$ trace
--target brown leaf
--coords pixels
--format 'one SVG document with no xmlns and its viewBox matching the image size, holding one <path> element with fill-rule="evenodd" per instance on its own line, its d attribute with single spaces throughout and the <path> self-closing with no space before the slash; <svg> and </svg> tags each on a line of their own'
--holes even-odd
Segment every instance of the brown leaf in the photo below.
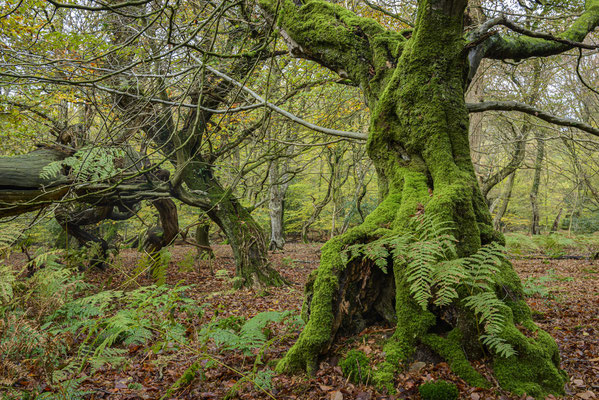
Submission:
<svg viewBox="0 0 599 400">
<path fill-rule="evenodd" d="M 586 386 L 585 385 L 583 380 L 581 379 L 573 379 L 572 382 L 575 386 L 582 387 Z"/>
<path fill-rule="evenodd" d="M 596 398 L 596 397 L 595 393 L 589 390 L 590 391 L 588 391 L 581 393 L 577 393 L 576 396 L 585 400 Z"/>
<path fill-rule="evenodd" d="M 357 394 L 356 399 L 357 400 L 370 400 L 372 396 L 371 393 L 365 392 L 361 392 Z"/>
<path fill-rule="evenodd" d="M 336 392 L 332 392 L 330 398 L 332 400 L 343 400 L 343 394 L 339 391 L 334 391 Z"/>
<path fill-rule="evenodd" d="M 417 373 L 421 371 L 426 365 L 426 363 L 419 361 L 420 362 L 415 362 L 410 365 L 409 370 L 410 373 Z"/>
</svg>

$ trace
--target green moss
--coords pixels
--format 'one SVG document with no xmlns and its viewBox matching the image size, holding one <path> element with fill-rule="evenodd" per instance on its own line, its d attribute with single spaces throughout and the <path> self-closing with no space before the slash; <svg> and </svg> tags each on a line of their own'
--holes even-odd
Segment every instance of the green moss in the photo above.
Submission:
<svg viewBox="0 0 599 400">
<path fill-rule="evenodd" d="M 318 355 L 329 347 L 334 331 L 332 309 L 338 293 L 338 275 L 344 268 L 341 254 L 347 246 L 367 242 L 382 236 L 399 235 L 410 229 L 407 222 L 412 215 L 423 212 L 453 225 L 460 257 L 473 254 L 484 244 L 495 242 L 504 243 L 504 237 L 492 229 L 491 217 L 479 189 L 470 157 L 468 138 L 468 115 L 464 102 L 464 89 L 468 66 L 463 50 L 463 9 L 442 10 L 431 0 L 419 1 L 419 16 L 409 41 L 397 34 L 386 32 L 377 22 L 356 16 L 339 6 L 319 1 L 309 1 L 299 8 L 292 0 L 284 0 L 278 23 L 311 57 L 332 70 L 345 73 L 363 89 L 371 110 L 371 123 L 367 149 L 379 176 L 381 203 L 362 225 L 328 242 L 323 248 L 318 274 L 308 287 L 309 303 L 304 304 L 302 315 L 310 319 L 297 342 L 277 366 L 278 372 L 315 368 Z M 513 346 L 519 356 L 508 359 L 495 356 L 493 363 L 499 383 L 510 391 L 538 396 L 547 393 L 560 394 L 563 390 L 564 376 L 558 367 L 559 360 L 555 342 L 532 323 L 529 309 L 521 299 L 523 286 L 510 263 L 504 262 L 496 275 L 498 299 L 507 299 L 504 313 L 506 327 L 500 336 Z M 395 284 L 397 326 L 394 335 L 384 346 L 386 360 L 373 374 L 373 383 L 392 392 L 394 375 L 401 362 L 409 360 L 417 346 L 425 344 L 446 359 L 455 373 L 473 385 L 487 387 L 490 383 L 476 372 L 466 357 L 463 347 L 478 348 L 478 336 L 471 315 L 465 314 L 446 337 L 429 332 L 437 321 L 431 310 L 423 311 L 411 297 L 404 265 L 392 265 Z M 274 13 L 276 1 L 261 0 L 261 4 L 270 3 L 267 7 Z M 518 330 L 515 324 L 526 328 L 528 337 Z M 463 289 L 459 293 L 462 298 L 467 295 Z"/>
<path fill-rule="evenodd" d="M 317 364 L 317 359 L 323 349 L 327 348 L 332 339 L 333 329 L 333 302 L 338 289 L 338 280 L 337 273 L 345 268 L 341 254 L 346 245 L 356 243 L 364 240 L 367 233 L 373 231 L 374 225 L 367 224 L 348 230 L 345 234 L 329 240 L 321 249 L 321 262 L 312 289 L 313 293 L 309 308 L 309 320 L 297 341 L 278 364 L 276 369 L 278 373 L 305 370 L 309 373 L 315 371 Z M 308 318 L 308 305 L 304 304 L 302 314 L 304 318 Z"/>
<path fill-rule="evenodd" d="M 543 398 L 549 394 L 558 395 L 564 395 L 564 385 L 567 381 L 567 374 L 559 368 L 559 349 L 553 338 L 546 332 L 538 328 L 532 320 L 530 309 L 523 300 L 513 301 L 507 300 L 506 304 L 509 308 L 504 329 L 500 336 L 517 351 L 517 355 L 508 358 L 496 356 L 493 361 L 494 374 L 502 387 L 518 395 L 526 394 L 538 398 Z M 517 329 L 516 324 L 521 328 Z"/>
<path fill-rule="evenodd" d="M 438 335 L 430 334 L 426 335 L 422 338 L 422 342 L 427 345 L 447 361 L 452 371 L 471 385 L 478 387 L 489 387 L 490 383 L 481 375 L 475 370 L 467 359 L 461 345 L 462 335 L 458 328 L 454 328 L 448 335 L 446 339 Z"/>
<path fill-rule="evenodd" d="M 419 387 L 419 392 L 423 400 L 458 400 L 459 392 L 455 384 L 442 380 L 438 381 L 430 382 L 425 383 Z"/>
<path fill-rule="evenodd" d="M 355 383 L 361 382 L 365 383 L 369 381 L 372 373 L 368 358 L 362 351 L 356 350 L 350 350 L 346 355 L 339 363 L 344 375 Z"/>
<path fill-rule="evenodd" d="M 393 269 L 396 286 L 396 314 L 398 319 L 396 329 L 394 334 L 384 346 L 385 360 L 373 374 L 373 381 L 377 388 L 393 393 L 394 392 L 393 377 L 399 366 L 402 361 L 406 361 L 413 353 L 420 338 L 426 334 L 427 330 L 435 324 L 436 318 L 430 311 L 423 311 L 412 298 L 403 265 L 394 265 Z"/>
</svg>

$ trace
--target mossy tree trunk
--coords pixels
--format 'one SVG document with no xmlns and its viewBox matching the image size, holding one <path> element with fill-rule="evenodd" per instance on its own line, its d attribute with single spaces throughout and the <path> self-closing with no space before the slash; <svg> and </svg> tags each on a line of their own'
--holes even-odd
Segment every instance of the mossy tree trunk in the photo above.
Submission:
<svg viewBox="0 0 599 400">
<path fill-rule="evenodd" d="M 267 258 L 268 252 L 266 240 L 263 230 L 252 217 L 246 208 L 241 205 L 230 190 L 225 190 L 213 176 L 212 171 L 206 168 L 204 162 L 190 162 L 185 171 L 184 179 L 189 189 L 205 192 L 212 206 L 204 210 L 210 219 L 216 223 L 225 234 L 232 249 L 234 258 L 236 262 L 236 287 L 247 286 L 247 287 L 280 286 L 286 283 L 279 273 L 273 268 Z"/>
<path fill-rule="evenodd" d="M 464 307 L 465 290 L 458 289 L 459 297 L 446 307 L 429 306 L 425 312 L 412 297 L 405 263 L 394 263 L 390 256 L 387 260 L 386 274 L 365 256 L 348 262 L 343 255 L 348 247 L 372 242 L 381 238 L 404 235 L 412 229 L 411 217 L 423 214 L 452 225 L 457 245 L 457 259 L 471 255 L 487 244 L 504 242 L 503 236 L 493 229 L 491 217 L 478 185 L 469 151 L 468 130 L 469 122 L 464 96 L 471 70 L 463 27 L 466 0 L 421 0 L 414 30 L 400 33 L 387 31 L 371 19 L 358 17 L 342 7 L 319 1 L 310 1 L 302 5 L 288 0 L 279 5 L 262 0 L 260 4 L 267 14 L 279 13 L 277 21 L 293 55 L 316 61 L 361 86 L 371 111 L 371 122 L 367 149 L 378 173 L 382 202 L 361 225 L 327 242 L 323 248 L 320 267 L 308 282 L 302 314 L 307 324 L 297 341 L 277 366 L 279 372 L 317 369 L 319 357 L 326 353 L 339 333 L 354 332 L 373 320 L 382 319 L 396 325 L 395 334 L 385 347 L 387 361 L 377 369 L 373 382 L 393 390 L 393 373 L 400 362 L 435 355 L 445 359 L 456 373 L 475 386 L 490 385 L 469 363 L 470 358 L 487 357 L 500 384 L 510 391 L 537 396 L 562 393 L 566 377 L 559 367 L 559 352 L 554 340 L 534 324 L 523 296 L 520 280 L 509 262 L 501 262 L 492 290 L 501 302 L 501 312 L 505 320 L 499 336 L 518 353 L 507 357 L 495 354 L 482 344 L 475 315 Z M 484 56 L 493 58 L 555 54 L 568 48 L 560 43 L 497 37 L 482 45 Z M 599 16 L 589 17 L 589 10 L 566 37 L 579 41 L 581 32 L 599 22 Z"/>
</svg>

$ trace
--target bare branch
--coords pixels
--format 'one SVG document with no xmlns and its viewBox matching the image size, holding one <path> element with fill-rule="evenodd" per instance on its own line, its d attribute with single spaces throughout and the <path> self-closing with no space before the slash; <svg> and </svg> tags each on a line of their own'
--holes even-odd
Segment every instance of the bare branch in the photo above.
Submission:
<svg viewBox="0 0 599 400">
<path fill-rule="evenodd" d="M 516 111 L 525 113 L 536 117 L 550 123 L 562 126 L 574 127 L 596 136 L 599 136 L 599 129 L 583 122 L 577 121 L 572 119 L 559 117 L 526 104 L 514 101 L 488 101 L 490 102 L 470 103 L 466 104 L 468 111 L 471 113 L 481 112 L 494 110 L 501 111 Z"/>
</svg>

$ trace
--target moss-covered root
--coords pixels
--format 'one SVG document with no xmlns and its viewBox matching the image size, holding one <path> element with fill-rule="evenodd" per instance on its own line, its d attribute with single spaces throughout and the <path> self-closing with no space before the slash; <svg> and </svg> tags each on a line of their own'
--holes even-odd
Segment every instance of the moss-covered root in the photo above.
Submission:
<svg viewBox="0 0 599 400">
<path fill-rule="evenodd" d="M 321 262 L 313 289 L 314 294 L 310 306 L 310 319 L 294 345 L 276 367 L 277 372 L 281 373 L 302 370 L 312 373 L 317 369 L 317 359 L 322 350 L 327 348 L 332 338 L 332 333 L 334 319 L 333 308 L 334 297 L 338 286 L 338 280 L 335 270 L 342 268 L 341 252 L 343 245 L 342 237 L 331 239 L 322 247 Z"/>
<path fill-rule="evenodd" d="M 453 372 L 472 386 L 486 388 L 491 385 L 484 377 L 475 370 L 467 359 L 461 345 L 462 337 L 460 330 L 455 327 L 445 338 L 438 335 L 430 334 L 426 335 L 422 338 L 422 342 L 446 360 Z"/>
<path fill-rule="evenodd" d="M 550 335 L 536 326 L 532 320 L 530 311 L 524 300 L 513 302 L 506 302 L 512 312 L 513 318 L 509 315 L 508 321 L 501 335 L 503 339 L 512 345 L 518 354 L 507 358 L 496 356 L 493 362 L 494 373 L 500 385 L 505 389 L 518 395 L 526 394 L 538 398 L 545 398 L 548 394 L 559 395 L 564 395 L 564 386 L 567 381 L 567 374 L 559 368 L 559 353 L 558 346 Z"/>
<path fill-rule="evenodd" d="M 318 356 L 327 351 L 336 333 L 334 308 L 339 298 L 339 280 L 340 272 L 346 268 L 342 258 L 342 251 L 346 246 L 358 243 L 363 243 L 366 239 L 387 233 L 388 229 L 384 228 L 394 217 L 401 200 L 401 193 L 394 193 L 389 194 L 377 208 L 368 216 L 363 224 L 349 230 L 344 234 L 330 240 L 322 247 L 320 265 L 314 281 L 309 283 L 312 297 L 308 304 L 304 304 L 302 311 L 302 316 L 304 320 L 309 316 L 307 323 L 298 340 L 276 367 L 277 373 L 289 373 L 301 370 L 311 373 L 315 371 L 317 367 Z"/>
</svg>

